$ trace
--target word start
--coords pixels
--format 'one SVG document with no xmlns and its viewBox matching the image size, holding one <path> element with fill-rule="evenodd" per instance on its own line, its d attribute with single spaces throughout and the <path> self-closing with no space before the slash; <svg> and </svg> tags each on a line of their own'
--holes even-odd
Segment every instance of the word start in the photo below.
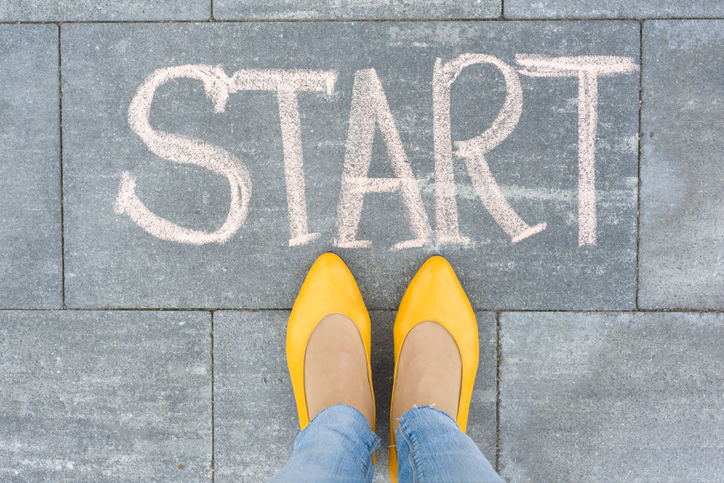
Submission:
<svg viewBox="0 0 724 483">
<path fill-rule="evenodd" d="M 466 53 L 448 62 L 436 59 L 432 74 L 436 244 L 468 244 L 470 240 L 459 233 L 453 169 L 453 155 L 464 161 L 476 192 L 488 212 L 514 243 L 545 230 L 546 222 L 530 226 L 513 210 L 503 195 L 484 157 L 511 134 L 520 119 L 522 108 L 522 91 L 519 74 L 535 77 L 576 77 L 578 81 L 578 198 L 579 246 L 596 244 L 595 144 L 597 124 L 598 77 L 636 72 L 638 68 L 631 58 L 610 56 L 549 57 L 528 55 L 515 55 L 519 70 L 491 55 Z M 135 194 L 135 177 L 124 171 L 114 209 L 117 214 L 125 213 L 142 229 L 160 239 L 190 244 L 223 243 L 229 240 L 245 221 L 252 190 L 252 181 L 243 163 L 229 152 L 206 142 L 156 130 L 150 126 L 149 117 L 155 91 L 170 79 L 189 78 L 201 81 L 216 113 L 224 112 L 229 95 L 241 91 L 273 91 L 277 94 L 282 136 L 284 167 L 291 237 L 288 246 L 306 245 L 321 235 L 308 232 L 300 118 L 296 93 L 315 91 L 332 93 L 339 72 L 328 70 L 241 69 L 228 77 L 220 66 L 184 65 L 157 69 L 140 85 L 128 109 L 128 120 L 131 128 L 155 155 L 170 161 L 197 165 L 227 178 L 231 189 L 230 209 L 226 220 L 218 230 L 211 232 L 184 228 L 151 212 Z M 375 69 L 364 69 L 355 72 L 348 133 L 337 213 L 334 246 L 342 248 L 371 247 L 371 241 L 356 239 L 365 194 L 399 192 L 414 238 L 394 245 L 393 250 L 424 246 L 431 242 L 432 232 L 416 179 L 409 164 L 384 91 Z M 503 106 L 489 129 L 474 138 L 453 143 L 451 137 L 450 99 L 451 87 L 464 68 L 476 64 L 491 64 L 501 71 L 505 81 L 506 95 Z M 395 178 L 369 178 L 375 126 L 379 126 Z"/>
</svg>

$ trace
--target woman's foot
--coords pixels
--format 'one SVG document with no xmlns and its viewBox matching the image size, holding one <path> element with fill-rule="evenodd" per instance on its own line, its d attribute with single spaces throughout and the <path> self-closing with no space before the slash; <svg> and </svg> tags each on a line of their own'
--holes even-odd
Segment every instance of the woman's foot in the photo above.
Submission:
<svg viewBox="0 0 724 483">
<path fill-rule="evenodd" d="M 457 416 L 462 374 L 462 364 L 459 350 L 455 341 L 449 332 L 440 324 L 430 321 L 425 321 L 412 328 L 405 339 L 399 356 L 395 391 L 393 397 L 393 405 L 391 409 L 393 429 L 397 431 L 400 416 L 415 405 L 420 406 L 430 405 L 449 414 L 455 420 Z"/>
<path fill-rule="evenodd" d="M 354 322 L 344 315 L 332 314 L 323 318 L 315 328 L 308 342 L 304 365 L 304 382 L 308 411 L 310 420 L 323 410 L 335 404 L 346 404 L 359 410 L 366 418 L 370 427 L 373 427 L 374 417 L 374 406 L 367 368 L 367 361 L 361 336 Z"/>
</svg>

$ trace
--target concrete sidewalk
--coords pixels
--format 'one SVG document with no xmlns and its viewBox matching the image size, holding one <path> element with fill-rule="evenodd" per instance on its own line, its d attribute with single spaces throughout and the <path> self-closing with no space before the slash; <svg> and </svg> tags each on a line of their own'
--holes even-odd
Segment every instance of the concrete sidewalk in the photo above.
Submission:
<svg viewBox="0 0 724 483">
<path fill-rule="evenodd" d="M 306 272 L 319 254 L 334 250 L 350 266 L 365 298 L 373 323 L 373 368 L 381 449 L 374 481 L 387 481 L 388 409 L 393 371 L 392 330 L 396 309 L 408 282 L 427 257 L 440 253 L 452 263 L 477 313 L 481 356 L 467 432 L 507 481 L 724 481 L 724 75 L 724 4 L 705 0 L 568 1 L 478 0 L 422 2 L 252 2 L 248 0 L 79 1 L 9 0 L 0 8 L 0 481 L 266 481 L 284 465 L 299 429 L 284 351 L 286 320 Z"/>
</svg>

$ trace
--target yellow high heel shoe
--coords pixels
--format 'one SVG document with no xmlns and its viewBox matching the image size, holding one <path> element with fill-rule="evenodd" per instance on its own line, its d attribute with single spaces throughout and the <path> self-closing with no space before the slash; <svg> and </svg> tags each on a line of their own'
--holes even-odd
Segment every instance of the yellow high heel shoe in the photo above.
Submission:
<svg viewBox="0 0 724 483">
<path fill-rule="evenodd" d="M 370 319 L 361 295 L 352 274 L 342 260 L 334 253 L 325 253 L 318 258 L 309 271 L 291 312 L 287 328 L 286 355 L 299 417 L 300 426 L 303 431 L 310 421 L 305 388 L 305 359 L 308 342 L 318 323 L 329 314 L 342 314 L 354 323 L 358 330 L 362 340 L 367 361 L 367 370 L 372 398 L 372 404 L 374 409 L 374 397 L 370 365 L 371 329 Z M 376 430 L 373 417 L 372 431 Z"/>
<path fill-rule="evenodd" d="M 469 409 L 479 357 L 478 327 L 472 307 L 450 264 L 443 257 L 435 256 L 425 262 L 410 283 L 401 302 L 394 325 L 394 349 L 395 365 L 391 407 L 390 434 L 391 445 L 395 445 L 392 416 L 398 372 L 398 363 L 404 342 L 409 332 L 420 323 L 428 321 L 436 322 L 444 327 L 453 338 L 460 353 L 462 370 L 457 412 L 455 419 L 462 432 L 466 431 Z M 397 456 L 395 447 L 391 447 L 389 454 L 389 472 L 392 483 L 397 483 Z"/>
</svg>

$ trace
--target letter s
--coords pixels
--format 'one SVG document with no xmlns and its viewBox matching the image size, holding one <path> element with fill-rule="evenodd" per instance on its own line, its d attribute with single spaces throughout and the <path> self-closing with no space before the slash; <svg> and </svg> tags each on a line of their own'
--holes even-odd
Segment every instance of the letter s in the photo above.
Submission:
<svg viewBox="0 0 724 483">
<path fill-rule="evenodd" d="M 149 123 L 150 109 L 156 89 L 171 79 L 180 78 L 190 78 L 202 81 L 206 94 L 214 103 L 215 113 L 224 112 L 232 81 L 221 68 L 204 65 L 186 65 L 158 69 L 151 74 L 138 89 L 129 107 L 128 114 L 129 125 L 153 153 L 167 160 L 185 164 L 195 164 L 226 177 L 230 183 L 231 199 L 229 212 L 226 221 L 218 230 L 211 232 L 188 229 L 175 224 L 151 212 L 135 194 L 135 178 L 128 172 L 123 172 L 118 195 L 113 209 L 117 214 L 126 213 L 143 230 L 160 239 L 199 245 L 214 242 L 222 244 L 229 240 L 246 219 L 251 191 L 251 178 L 241 161 L 225 150 L 200 140 L 186 138 L 178 135 L 154 130 Z"/>
</svg>

